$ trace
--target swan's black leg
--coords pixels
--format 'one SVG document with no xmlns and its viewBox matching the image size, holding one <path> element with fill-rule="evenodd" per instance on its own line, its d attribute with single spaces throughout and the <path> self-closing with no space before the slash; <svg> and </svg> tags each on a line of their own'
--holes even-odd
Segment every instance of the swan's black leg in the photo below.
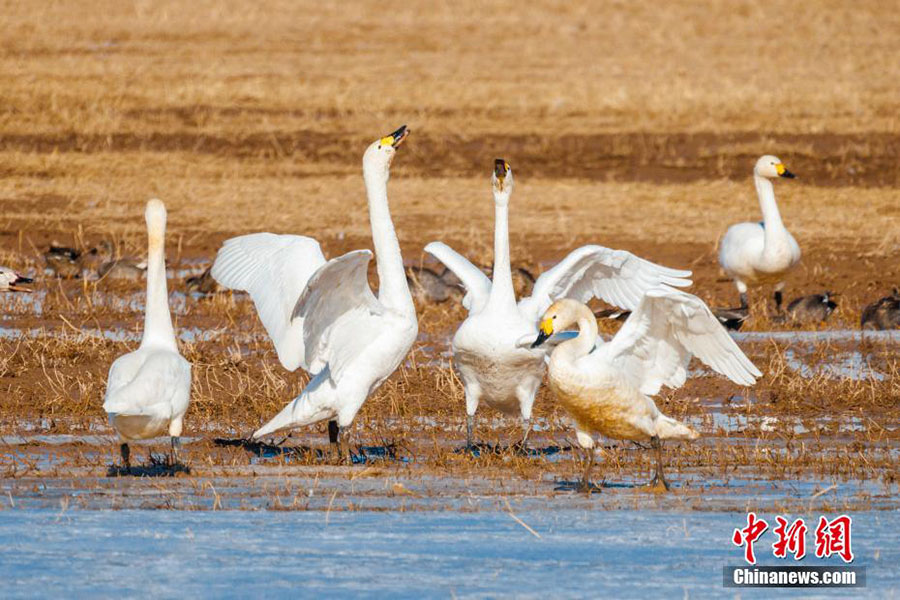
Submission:
<svg viewBox="0 0 900 600">
<path fill-rule="evenodd" d="M 179 464 L 181 459 L 180 455 L 181 447 L 181 441 L 179 436 L 171 436 L 172 460 L 172 464 L 175 465 Z"/>
<path fill-rule="evenodd" d="M 740 307 L 741 309 L 745 309 L 749 308 L 749 306 L 748 297 L 746 292 L 742 292 L 741 294 L 740 292 Z"/>
<path fill-rule="evenodd" d="M 662 465 L 662 447 L 661 442 L 657 436 L 651 437 L 651 446 L 656 452 L 656 464 L 655 473 L 649 484 L 652 488 L 661 485 L 667 490 L 670 490 L 670 485 L 667 481 L 664 476 Z"/>
<path fill-rule="evenodd" d="M 466 419 L 467 427 L 467 434 L 466 447 L 467 451 L 472 451 L 474 447 L 473 444 L 474 419 L 474 415 L 467 415 Z"/>
<path fill-rule="evenodd" d="M 338 427 L 339 433 L 338 432 L 339 443 L 339 463 L 343 463 L 346 461 L 347 464 L 352 465 L 352 457 L 349 451 L 347 440 L 346 428 L 342 427 Z"/>
<path fill-rule="evenodd" d="M 593 448 L 585 449 L 588 455 L 585 461 L 586 465 L 576 491 L 590 494 L 594 490 L 590 478 L 591 471 L 593 467 L 595 459 L 595 453 Z"/>
<path fill-rule="evenodd" d="M 782 308 L 783 296 L 782 291 L 779 290 L 774 292 L 774 299 L 776 307 L 776 312 L 780 314 L 782 312 Z"/>
<path fill-rule="evenodd" d="M 128 444 L 124 442 L 120 444 L 120 452 L 123 462 L 125 468 L 130 470 L 130 449 Z"/>
<path fill-rule="evenodd" d="M 341 456 L 341 452 L 339 444 L 340 434 L 340 428 L 336 420 L 328 420 L 328 428 L 329 442 L 331 446 L 332 454 L 336 458 L 337 462 L 340 462 Z"/>
</svg>

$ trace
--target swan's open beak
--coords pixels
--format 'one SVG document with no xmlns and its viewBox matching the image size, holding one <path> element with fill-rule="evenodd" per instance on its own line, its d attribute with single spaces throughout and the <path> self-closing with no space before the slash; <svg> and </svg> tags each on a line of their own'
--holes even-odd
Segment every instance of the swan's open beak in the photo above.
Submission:
<svg viewBox="0 0 900 600">
<path fill-rule="evenodd" d="M 8 289 L 12 291 L 27 292 L 29 293 L 33 291 L 28 288 L 22 287 L 18 284 L 23 284 L 32 283 L 34 279 L 18 276 L 17 279 L 10 284 Z"/>
<path fill-rule="evenodd" d="M 782 163 L 778 163 L 775 168 L 777 173 L 779 177 L 788 178 L 795 178 L 796 176 L 785 167 Z"/>
<path fill-rule="evenodd" d="M 403 143 L 410 132 L 406 125 L 403 125 L 393 133 L 383 138 L 380 142 L 383 145 L 390 146 L 396 148 L 400 146 Z"/>
<path fill-rule="evenodd" d="M 539 346 L 552 336 L 553 332 L 553 324 L 552 319 L 547 318 L 541 323 L 538 336 L 535 341 L 531 346 L 531 348 L 535 348 Z"/>
</svg>

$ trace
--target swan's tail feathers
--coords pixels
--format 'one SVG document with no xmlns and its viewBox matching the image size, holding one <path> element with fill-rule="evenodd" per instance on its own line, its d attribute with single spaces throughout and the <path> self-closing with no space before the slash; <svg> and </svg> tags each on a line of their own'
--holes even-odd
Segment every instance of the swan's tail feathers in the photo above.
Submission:
<svg viewBox="0 0 900 600">
<path fill-rule="evenodd" d="M 656 426 L 657 436 L 661 439 L 671 439 L 694 440 L 698 438 L 700 434 L 692 428 L 676 420 L 661 414 L 657 421 Z"/>
<path fill-rule="evenodd" d="M 276 432 L 312 424 L 327 419 L 335 417 L 335 411 L 329 407 L 327 392 L 323 395 L 320 386 L 324 378 L 320 372 L 307 386 L 302 393 L 283 408 L 279 413 L 263 426 L 253 433 L 252 438 L 258 439 Z"/>
<path fill-rule="evenodd" d="M 295 425 L 293 421 L 293 406 L 299 399 L 293 401 L 285 407 L 273 418 L 252 434 L 252 438 L 256 440 L 281 430 L 293 428 Z"/>
</svg>

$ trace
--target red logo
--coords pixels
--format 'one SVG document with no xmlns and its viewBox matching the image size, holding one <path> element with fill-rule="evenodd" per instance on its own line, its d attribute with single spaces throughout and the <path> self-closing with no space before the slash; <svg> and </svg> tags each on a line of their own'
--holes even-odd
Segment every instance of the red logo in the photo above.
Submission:
<svg viewBox="0 0 900 600">
<path fill-rule="evenodd" d="M 820 517 L 819 523 L 815 531 L 815 538 L 816 542 L 815 555 L 820 558 L 827 558 L 834 554 L 838 554 L 844 562 L 848 563 L 852 562 L 854 558 L 851 548 L 851 531 L 852 521 L 850 516 L 842 515 L 829 522 L 824 516 Z"/>
<path fill-rule="evenodd" d="M 757 519 L 755 513 L 751 512 L 747 514 L 747 526 L 743 529 L 735 529 L 733 533 L 732 542 L 737 546 L 745 546 L 745 560 L 750 564 L 756 564 L 753 546 L 754 542 L 768 529 L 768 524 L 765 520 Z"/>
<path fill-rule="evenodd" d="M 777 516 L 776 519 L 778 525 L 773 531 L 778 538 L 773 544 L 773 553 L 775 557 L 782 558 L 786 558 L 788 551 L 792 554 L 795 560 L 800 560 L 806 555 L 806 547 L 805 543 L 807 527 L 803 519 L 799 518 L 788 527 L 788 521 L 781 516 Z"/>
<path fill-rule="evenodd" d="M 820 516 L 815 532 L 815 556 L 822 559 L 837 555 L 847 564 L 854 560 L 851 544 L 851 536 L 852 520 L 850 516 L 841 515 L 829 521 L 825 516 Z M 790 554 L 797 562 L 806 556 L 806 536 L 808 528 L 803 518 L 798 518 L 792 522 L 780 515 L 775 517 L 777 526 L 772 530 L 777 539 L 772 543 L 773 556 L 784 559 Z M 745 560 L 748 564 L 756 565 L 754 545 L 769 528 L 769 524 L 753 512 L 748 512 L 746 527 L 733 530 L 732 544 L 744 548 Z"/>
</svg>

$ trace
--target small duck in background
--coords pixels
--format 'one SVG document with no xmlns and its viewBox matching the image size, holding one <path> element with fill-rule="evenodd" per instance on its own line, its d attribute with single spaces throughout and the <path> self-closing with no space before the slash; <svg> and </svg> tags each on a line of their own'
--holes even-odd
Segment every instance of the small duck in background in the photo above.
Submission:
<svg viewBox="0 0 900 600">
<path fill-rule="evenodd" d="M 738 331 L 746 320 L 749 318 L 749 308 L 739 308 L 725 308 L 711 309 L 711 311 L 716 318 L 727 330 Z M 625 322 L 631 314 L 631 311 L 616 309 L 602 309 L 594 312 L 594 316 L 598 321 L 603 320 L 613 320 L 619 322 Z"/>
<path fill-rule="evenodd" d="M 837 303 L 833 300 L 838 295 L 828 290 L 823 293 L 804 296 L 795 299 L 788 304 L 786 313 L 788 321 L 797 324 L 807 324 L 822 323 L 826 321 L 837 307 Z"/>
<path fill-rule="evenodd" d="M 416 298 L 425 302 L 442 303 L 451 298 L 461 298 L 464 294 L 464 286 L 458 276 L 445 266 L 440 273 L 431 268 L 423 266 L 411 266 L 406 268 L 407 280 Z M 513 285 L 517 295 L 530 295 L 535 281 L 534 276 L 526 267 L 512 267 Z M 493 267 L 476 266 L 491 279 L 493 275 Z"/>
<path fill-rule="evenodd" d="M 208 295 L 219 293 L 224 290 L 215 280 L 211 274 L 211 266 L 208 266 L 201 274 L 192 276 L 185 279 L 185 288 L 187 292 Z"/>
<path fill-rule="evenodd" d="M 33 283 L 33 279 L 25 277 L 21 275 L 11 268 L 0 266 L 0 291 L 21 292 L 32 292 L 30 288 L 21 287 L 21 284 Z"/>
<path fill-rule="evenodd" d="M 463 291 L 460 280 L 446 266 L 441 274 L 430 268 L 423 266 L 411 266 L 406 268 L 406 274 L 407 282 L 415 298 L 421 302 L 442 303 L 453 297 L 463 297 Z"/>
<path fill-rule="evenodd" d="M 879 330 L 900 329 L 900 290 L 893 288 L 892 293 L 865 307 L 861 316 L 861 328 L 865 330 Z"/>
<path fill-rule="evenodd" d="M 750 316 L 749 307 L 737 307 L 735 308 L 715 308 L 710 310 L 716 318 L 727 330 L 734 331 L 738 331 Z"/>
<path fill-rule="evenodd" d="M 48 251 L 44 253 L 45 264 L 55 277 L 62 279 L 72 279 L 80 277 L 82 269 L 79 259 L 82 253 L 78 250 L 74 248 L 60 245 L 56 241 L 52 241 L 49 246 Z"/>
<path fill-rule="evenodd" d="M 114 259 L 104 262 L 97 270 L 97 276 L 101 279 L 108 279 L 137 281 L 144 277 L 147 267 L 146 261 L 139 261 L 135 258 L 122 258 Z"/>
</svg>

